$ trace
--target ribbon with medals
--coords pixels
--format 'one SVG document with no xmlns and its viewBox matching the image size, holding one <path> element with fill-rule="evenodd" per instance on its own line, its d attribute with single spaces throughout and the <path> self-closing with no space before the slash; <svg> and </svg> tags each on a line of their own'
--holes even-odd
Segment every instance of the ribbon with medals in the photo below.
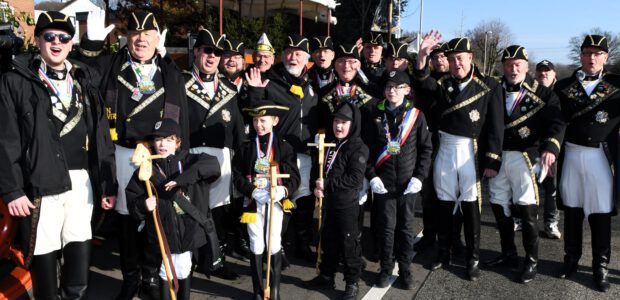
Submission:
<svg viewBox="0 0 620 300">
<path fill-rule="evenodd" d="M 348 101 L 355 96 L 355 90 L 357 85 L 355 84 L 351 84 L 353 85 L 343 87 L 341 83 L 338 83 L 336 87 L 336 91 L 338 96 L 339 101 Z"/>
<path fill-rule="evenodd" d="M 256 148 L 257 158 L 254 167 L 254 171 L 258 174 L 264 175 L 269 173 L 270 163 L 273 157 L 272 149 L 273 139 L 273 133 L 270 133 L 269 140 L 267 146 L 267 151 L 265 155 L 260 149 L 260 145 L 258 135 L 256 138 Z M 265 176 L 256 176 L 253 183 L 256 188 L 267 188 L 269 185 L 269 179 Z"/>
<path fill-rule="evenodd" d="M 326 175 L 329 174 L 335 160 L 340 149 L 347 141 L 346 139 L 345 141 L 340 144 L 334 151 L 332 151 L 332 147 L 329 147 L 327 152 L 328 154 L 327 158 L 325 162 L 325 171 Z"/>
<path fill-rule="evenodd" d="M 137 101 L 141 98 L 143 94 L 149 95 L 155 93 L 156 91 L 155 85 L 153 81 L 153 78 L 156 72 L 157 68 L 154 61 L 151 64 L 151 70 L 149 74 L 143 73 L 143 69 L 139 66 L 132 60 L 131 55 L 129 55 L 128 58 L 132 70 L 136 76 L 137 80 L 137 87 L 132 90 L 132 99 Z"/>
<path fill-rule="evenodd" d="M 66 92 L 64 93 L 61 91 L 65 89 L 60 89 L 60 85 L 64 82 L 60 81 L 58 85 L 55 84 L 51 81 L 42 68 L 39 68 L 38 72 L 41 80 L 51 89 L 55 96 L 51 97 L 52 105 L 57 109 L 61 111 L 63 107 L 68 110 L 70 104 L 73 97 L 73 86 L 74 88 L 73 80 L 70 74 L 68 74 L 65 80 L 66 86 Z"/>
<path fill-rule="evenodd" d="M 400 149 L 407 139 L 413 128 L 415 122 L 419 114 L 419 109 L 413 108 L 404 112 L 403 120 L 399 127 L 399 132 L 397 140 L 392 140 L 388 125 L 387 124 L 387 117 L 384 113 L 384 128 L 386 131 L 387 145 L 382 148 L 381 153 L 378 158 L 375 165 L 376 168 L 380 167 L 383 163 L 393 155 L 396 155 L 400 153 Z"/>
<path fill-rule="evenodd" d="M 214 75 L 214 78 L 212 82 L 212 89 L 210 89 L 208 85 L 202 79 L 199 74 L 198 68 L 194 65 L 192 70 L 192 74 L 196 81 L 197 81 L 201 88 L 200 93 L 205 94 L 207 94 L 212 99 L 215 94 L 216 89 L 217 91 L 218 80 L 217 75 Z"/>
</svg>

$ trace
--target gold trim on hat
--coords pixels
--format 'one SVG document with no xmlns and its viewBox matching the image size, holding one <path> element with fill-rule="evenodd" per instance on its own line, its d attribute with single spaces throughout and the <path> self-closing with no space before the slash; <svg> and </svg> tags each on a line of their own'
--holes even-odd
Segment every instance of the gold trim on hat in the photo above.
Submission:
<svg viewBox="0 0 620 300">
<path fill-rule="evenodd" d="M 593 35 L 588 35 L 587 37 L 590 39 L 591 43 L 590 47 L 591 46 L 596 46 L 600 47 L 602 42 L 607 38 L 605 36 L 601 36 L 601 38 L 598 42 L 597 44 L 594 40 L 594 39 Z"/>
<path fill-rule="evenodd" d="M 48 13 L 49 12 L 43 12 L 43 14 L 47 17 L 49 21 L 53 23 L 54 22 L 68 22 L 69 16 L 65 15 L 66 16 L 62 19 L 55 19 L 51 17 Z"/>
<path fill-rule="evenodd" d="M 292 36 L 288 36 L 288 39 L 290 42 L 288 46 L 291 47 L 301 48 L 300 46 L 304 41 L 308 42 L 307 38 L 303 38 L 296 44 L 295 45 L 291 37 Z"/>
<path fill-rule="evenodd" d="M 318 41 L 318 48 L 327 48 L 326 45 L 327 41 L 332 38 L 329 37 L 331 36 L 326 36 L 324 40 L 321 41 L 319 38 L 320 37 L 313 37 L 314 40 Z"/>
<path fill-rule="evenodd" d="M 377 40 L 382 37 L 382 33 L 378 33 L 372 32 L 370 33 L 371 37 L 371 38 L 369 42 L 372 44 L 379 44 L 379 42 Z"/>
<path fill-rule="evenodd" d="M 137 17 L 134 11 L 132 14 L 132 16 L 138 26 L 138 27 L 134 29 L 128 29 L 130 30 L 134 30 L 139 31 L 144 30 L 145 24 L 146 26 L 146 21 L 152 16 L 154 20 L 153 23 L 153 24 L 159 32 L 159 28 L 155 20 L 153 13 L 149 13 L 146 15 L 141 24 Z"/>
</svg>

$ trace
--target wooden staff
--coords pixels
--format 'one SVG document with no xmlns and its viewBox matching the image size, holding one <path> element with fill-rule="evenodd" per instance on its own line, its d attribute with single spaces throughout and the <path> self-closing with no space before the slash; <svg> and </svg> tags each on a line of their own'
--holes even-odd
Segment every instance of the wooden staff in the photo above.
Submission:
<svg viewBox="0 0 620 300">
<path fill-rule="evenodd" d="M 325 154 L 324 152 L 326 147 L 335 147 L 336 144 L 324 142 L 325 138 L 325 133 L 323 129 L 320 129 L 318 135 L 318 143 L 308 143 L 308 146 L 312 147 L 316 147 L 318 150 L 319 177 L 319 179 L 323 179 Z M 318 209 L 318 220 L 319 242 L 317 248 L 317 254 L 316 271 L 318 275 L 320 272 L 319 267 L 321 260 L 321 243 L 322 215 L 322 211 L 323 197 L 317 197 L 315 205 Z"/>
<path fill-rule="evenodd" d="M 152 176 L 152 160 L 154 159 L 161 158 L 161 155 L 151 155 L 147 147 L 142 144 L 138 144 L 132 158 L 133 165 L 139 166 L 139 179 L 145 182 L 148 196 L 150 198 L 153 194 L 151 187 L 150 177 Z M 157 207 L 151 212 L 154 220 L 156 232 L 163 261 L 169 286 L 169 290 L 172 300 L 176 300 L 176 282 L 172 274 L 170 264 L 173 262 L 169 262 L 166 253 L 163 235 L 161 231 L 157 214 Z"/>
<path fill-rule="evenodd" d="M 264 291 L 264 295 L 263 299 L 270 299 L 270 279 L 271 257 L 271 247 L 272 223 L 272 214 L 275 201 L 278 179 L 283 178 L 290 178 L 290 174 L 278 174 L 278 167 L 277 163 L 271 163 L 270 168 L 270 203 L 268 213 L 269 211 L 269 219 L 267 243 L 267 260 L 266 279 Z"/>
</svg>

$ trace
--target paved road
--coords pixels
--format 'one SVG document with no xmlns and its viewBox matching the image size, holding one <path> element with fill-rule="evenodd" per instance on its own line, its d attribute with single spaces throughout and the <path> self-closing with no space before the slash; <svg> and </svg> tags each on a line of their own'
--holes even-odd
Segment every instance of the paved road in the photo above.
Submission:
<svg viewBox="0 0 620 300">
<path fill-rule="evenodd" d="M 518 271 L 501 268 L 495 269 L 483 268 L 481 278 L 476 282 L 469 282 L 465 276 L 464 259 L 456 258 L 448 269 L 431 272 L 425 268 L 435 258 L 435 248 L 415 255 L 413 266 L 415 281 L 415 290 L 407 291 L 392 287 L 382 291 L 371 288 L 379 268 L 378 264 L 368 261 L 360 283 L 360 300 L 365 294 L 367 299 L 377 299 L 383 295 L 383 299 L 610 299 L 620 299 L 620 263 L 616 256 L 619 248 L 620 226 L 617 218 L 612 218 L 612 259 L 610 267 L 610 280 L 612 287 L 608 293 L 600 293 L 595 290 L 591 277 L 591 259 L 589 226 L 585 222 L 584 227 L 584 254 L 581 260 L 578 274 L 572 280 L 561 280 L 554 277 L 561 267 L 563 240 L 540 239 L 540 251 L 539 274 L 534 281 L 526 285 L 517 283 Z M 115 239 L 108 239 L 101 246 L 95 248 L 91 273 L 88 299 L 113 299 L 120 289 L 120 274 Z M 252 291 L 249 264 L 235 259 L 230 259 L 233 269 L 242 276 L 237 281 L 227 281 L 212 276 L 210 280 L 201 274 L 195 274 L 192 284 L 192 299 L 249 299 Z M 341 273 L 336 276 L 337 287 L 334 291 L 311 291 L 303 288 L 300 283 L 315 276 L 314 266 L 291 257 L 292 267 L 284 271 L 282 277 L 281 294 L 283 299 L 338 299 L 344 289 Z M 485 203 L 482 210 L 481 243 L 481 257 L 483 261 L 500 253 L 499 237 L 490 207 Z M 416 232 L 421 231 L 421 219 L 417 218 L 415 224 Z M 516 233 L 516 243 L 520 245 L 521 233 Z M 370 247 L 370 243 L 364 243 L 365 254 Z M 519 249 L 519 254 L 523 256 L 523 250 Z"/>
</svg>

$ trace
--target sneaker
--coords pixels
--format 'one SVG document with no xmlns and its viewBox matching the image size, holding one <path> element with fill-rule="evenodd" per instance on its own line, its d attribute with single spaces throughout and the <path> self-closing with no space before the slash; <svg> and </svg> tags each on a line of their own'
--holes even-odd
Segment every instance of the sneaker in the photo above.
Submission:
<svg viewBox="0 0 620 300">
<path fill-rule="evenodd" d="M 522 229 L 522 220 L 519 218 L 513 218 L 514 222 L 514 230 L 515 232 L 523 230 Z"/>
<path fill-rule="evenodd" d="M 554 223 L 546 223 L 544 227 L 544 232 L 547 237 L 551 239 L 560 239 L 561 237 L 561 233 L 558 228 L 558 223 L 556 222 L 552 222 Z"/>
<path fill-rule="evenodd" d="M 390 274 L 387 272 L 381 271 L 379 274 L 379 275 L 375 284 L 376 286 L 380 288 L 384 288 L 388 286 L 389 284 Z"/>
</svg>

